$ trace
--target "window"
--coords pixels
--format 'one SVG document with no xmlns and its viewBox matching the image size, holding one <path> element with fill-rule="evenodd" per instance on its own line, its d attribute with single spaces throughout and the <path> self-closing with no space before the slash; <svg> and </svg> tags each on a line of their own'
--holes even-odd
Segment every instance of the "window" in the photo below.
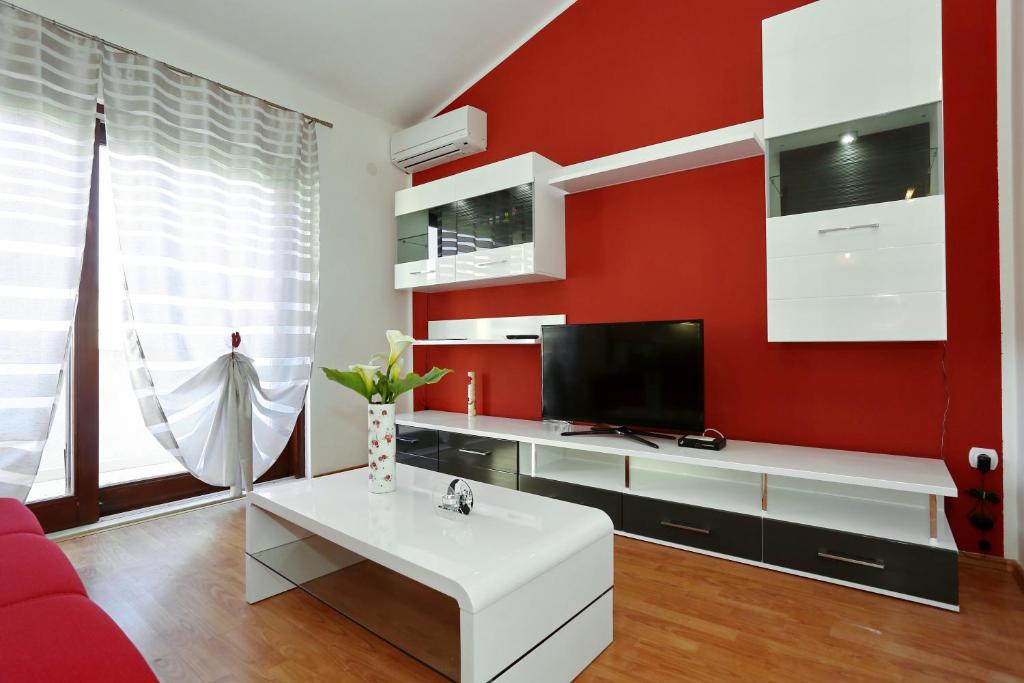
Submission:
<svg viewBox="0 0 1024 683">
<path fill-rule="evenodd" d="M 84 262 L 71 348 L 52 424 L 38 473 L 28 500 L 48 531 L 90 523 L 102 516 L 220 490 L 194 478 L 155 439 L 145 425 L 129 375 L 122 337 L 124 286 L 102 122 L 97 122 L 91 196 Z M 301 413 L 284 455 L 261 480 L 303 474 L 303 417 Z"/>
</svg>

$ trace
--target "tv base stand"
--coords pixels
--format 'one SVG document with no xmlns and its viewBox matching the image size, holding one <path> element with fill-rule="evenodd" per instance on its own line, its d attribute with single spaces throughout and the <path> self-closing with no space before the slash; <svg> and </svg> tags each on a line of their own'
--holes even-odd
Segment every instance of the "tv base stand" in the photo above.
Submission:
<svg viewBox="0 0 1024 683">
<path fill-rule="evenodd" d="M 652 448 L 658 449 L 659 445 L 643 437 L 660 438 L 674 440 L 678 438 L 670 435 L 653 432 L 634 430 L 624 426 L 618 427 L 591 427 L 588 431 L 562 432 L 560 436 L 566 436 L 619 435 L 633 440 L 646 445 Z"/>
</svg>

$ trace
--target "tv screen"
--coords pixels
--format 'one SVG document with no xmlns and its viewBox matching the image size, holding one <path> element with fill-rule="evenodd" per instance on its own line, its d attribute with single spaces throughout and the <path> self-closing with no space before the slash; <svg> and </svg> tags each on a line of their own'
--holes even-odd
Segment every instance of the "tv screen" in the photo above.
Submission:
<svg viewBox="0 0 1024 683">
<path fill-rule="evenodd" d="M 604 424 L 612 426 L 650 427 L 689 432 L 703 431 L 704 427 L 703 320 L 624 323 L 553 325 L 542 327 L 542 415 L 546 419 Z"/>
</svg>

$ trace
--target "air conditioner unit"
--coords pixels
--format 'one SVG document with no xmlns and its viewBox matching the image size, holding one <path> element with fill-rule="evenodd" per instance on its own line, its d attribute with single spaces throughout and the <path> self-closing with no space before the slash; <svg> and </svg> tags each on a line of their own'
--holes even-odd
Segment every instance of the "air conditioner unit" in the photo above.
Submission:
<svg viewBox="0 0 1024 683">
<path fill-rule="evenodd" d="M 407 173 L 413 173 L 486 150 L 487 146 L 486 129 L 486 112 L 470 106 L 465 106 L 393 134 L 391 138 L 391 153 L 392 163 Z"/>
</svg>

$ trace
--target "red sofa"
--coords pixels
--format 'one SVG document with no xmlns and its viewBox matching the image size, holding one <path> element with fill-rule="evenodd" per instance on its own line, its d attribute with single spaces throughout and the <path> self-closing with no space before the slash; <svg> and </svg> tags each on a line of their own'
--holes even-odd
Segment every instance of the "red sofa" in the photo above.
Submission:
<svg viewBox="0 0 1024 683">
<path fill-rule="evenodd" d="M 120 683 L 153 682 L 157 679 L 143 657 L 111 618 L 89 598 L 77 572 L 57 545 L 45 537 L 37 520 L 27 508 L 13 499 L 0 498 L 0 680 L 4 683 L 41 683 L 61 681 Z"/>
</svg>

